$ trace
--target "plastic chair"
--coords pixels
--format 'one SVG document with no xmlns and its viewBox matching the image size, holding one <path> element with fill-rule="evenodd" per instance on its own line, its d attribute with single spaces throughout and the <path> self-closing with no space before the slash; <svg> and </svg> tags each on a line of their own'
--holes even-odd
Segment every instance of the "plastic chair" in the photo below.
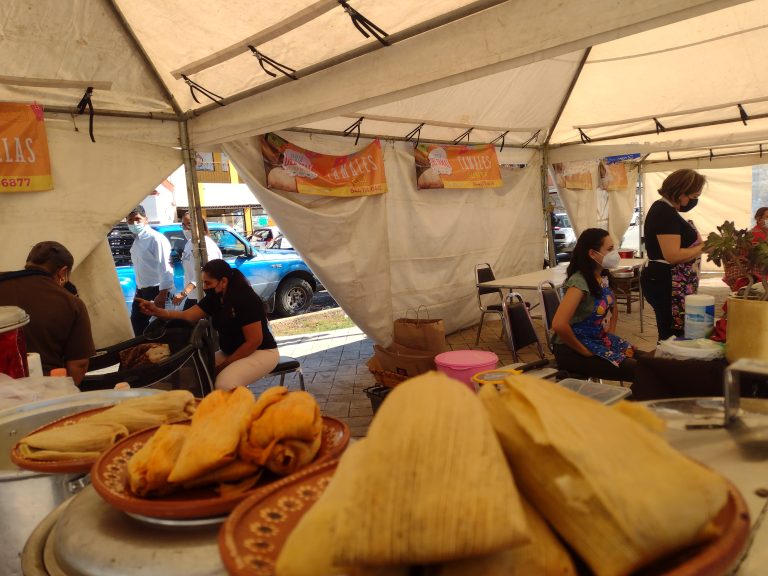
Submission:
<svg viewBox="0 0 768 576">
<path fill-rule="evenodd" d="M 481 312 L 481 316 L 476 337 L 475 345 L 478 345 L 485 315 L 488 314 L 495 314 L 499 316 L 502 321 L 502 331 L 500 338 L 504 338 L 504 321 L 503 302 L 504 296 L 502 290 L 498 288 L 483 287 L 479 284 L 486 282 L 496 280 L 490 263 L 482 263 L 475 266 L 476 285 L 477 289 L 478 305 Z M 500 300 L 499 304 L 492 304 L 484 305 L 482 296 L 490 294 L 494 294 L 498 295 Z"/>
<path fill-rule="evenodd" d="M 554 351 L 554 344 L 552 340 L 552 322 L 561 300 L 560 292 L 551 281 L 542 281 L 538 286 L 538 290 L 540 302 L 542 309 L 542 317 L 545 327 L 545 334 L 547 346 L 551 353 Z"/>
<path fill-rule="evenodd" d="M 503 323 L 506 323 L 505 329 L 507 336 L 508 346 L 512 353 L 515 362 L 520 362 L 518 351 L 527 346 L 535 344 L 540 358 L 544 359 L 545 355 L 535 328 L 527 305 L 519 293 L 511 292 L 502 302 L 503 312 Z"/>
</svg>

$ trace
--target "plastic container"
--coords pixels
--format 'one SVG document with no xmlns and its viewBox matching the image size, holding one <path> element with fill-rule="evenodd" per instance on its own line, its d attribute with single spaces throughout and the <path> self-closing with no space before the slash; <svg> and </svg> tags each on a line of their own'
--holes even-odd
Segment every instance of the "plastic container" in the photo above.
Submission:
<svg viewBox="0 0 768 576">
<path fill-rule="evenodd" d="M 631 390 L 628 388 L 572 378 L 567 378 L 556 382 L 560 385 L 573 391 L 606 405 L 610 405 L 615 403 L 631 394 Z"/>
<path fill-rule="evenodd" d="M 364 389 L 363 391 L 370 400 L 373 413 L 375 414 L 386 397 L 391 392 L 392 388 L 384 385 L 375 385 Z"/>
<path fill-rule="evenodd" d="M 695 359 L 700 360 L 712 360 L 721 358 L 725 355 L 723 345 L 717 342 L 704 338 L 690 339 L 678 339 L 673 336 L 668 339 L 660 342 L 656 350 L 655 358 L 671 358 L 683 360 Z"/>
<path fill-rule="evenodd" d="M 498 356 L 492 352 L 473 350 L 459 350 L 441 353 L 435 357 L 435 362 L 437 369 L 441 372 L 466 384 L 474 391 L 476 386 L 472 379 L 475 374 L 495 369 L 498 364 Z"/>
<path fill-rule="evenodd" d="M 472 376 L 471 381 L 477 385 L 478 390 L 479 386 L 487 384 L 495 384 L 506 379 L 509 375 L 521 374 L 522 370 L 500 368 L 478 373 Z"/>
<path fill-rule="evenodd" d="M 1 306 L 0 311 L 0 372 L 14 378 L 21 378 L 28 375 L 27 356 L 24 334 L 22 328 L 29 323 L 29 317 L 23 309 L 13 306 Z"/>
<path fill-rule="evenodd" d="M 714 328 L 715 304 L 715 296 L 694 294 L 686 296 L 685 301 L 685 326 L 684 330 L 685 338 L 691 339 L 706 338 L 710 336 Z"/>
<path fill-rule="evenodd" d="M 619 250 L 618 252 L 620 257 L 625 259 L 629 259 L 634 258 L 635 254 L 635 250 Z"/>
</svg>

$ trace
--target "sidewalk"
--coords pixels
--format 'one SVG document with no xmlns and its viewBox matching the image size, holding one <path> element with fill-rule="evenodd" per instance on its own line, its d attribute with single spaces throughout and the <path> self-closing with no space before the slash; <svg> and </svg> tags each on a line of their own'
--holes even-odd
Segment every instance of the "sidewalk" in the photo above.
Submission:
<svg viewBox="0 0 768 576">
<path fill-rule="evenodd" d="M 365 362 L 373 355 L 373 342 L 356 327 L 339 330 L 276 338 L 281 354 L 294 357 L 301 362 L 306 388 L 319 402 L 323 414 L 343 419 L 350 427 L 353 437 L 364 437 L 373 415 L 370 401 L 362 390 L 376 383 Z M 487 315 L 478 347 L 474 345 L 477 331 L 476 325 L 447 336 L 448 344 L 452 350 L 471 349 L 488 350 L 498 354 L 500 365 L 513 364 L 512 353 L 500 337 L 501 323 Z M 652 309 L 646 304 L 643 311 L 644 330 L 640 331 L 640 307 L 635 303 L 630 314 L 626 313 L 626 306 L 621 306 L 617 333 L 640 349 L 650 351 L 655 349 L 657 336 L 655 319 Z M 716 300 L 716 318 L 722 315 L 721 306 L 728 294 L 728 289 L 719 278 L 703 279 L 698 293 L 715 295 Z M 279 376 L 260 380 L 250 388 L 257 394 L 269 387 L 279 384 Z M 534 346 L 529 346 L 520 352 L 521 361 L 528 362 L 539 359 Z M 291 389 L 299 389 L 298 376 L 288 374 L 284 383 Z M 533 319 L 544 349 L 546 348 L 541 319 Z"/>
</svg>

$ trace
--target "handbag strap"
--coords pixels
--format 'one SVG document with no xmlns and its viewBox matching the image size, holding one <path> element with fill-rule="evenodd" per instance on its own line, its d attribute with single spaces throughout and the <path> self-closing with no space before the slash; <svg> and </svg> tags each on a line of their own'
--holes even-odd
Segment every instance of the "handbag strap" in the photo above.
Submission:
<svg viewBox="0 0 768 576">
<path fill-rule="evenodd" d="M 421 321 L 420 316 L 420 312 L 422 308 L 425 310 L 426 321 L 430 320 L 429 311 L 426 305 L 421 304 L 416 308 L 407 308 L 405 312 L 404 318 L 408 319 L 409 317 L 408 315 L 410 311 L 414 311 L 416 318 L 415 318 L 417 325 Z"/>
</svg>

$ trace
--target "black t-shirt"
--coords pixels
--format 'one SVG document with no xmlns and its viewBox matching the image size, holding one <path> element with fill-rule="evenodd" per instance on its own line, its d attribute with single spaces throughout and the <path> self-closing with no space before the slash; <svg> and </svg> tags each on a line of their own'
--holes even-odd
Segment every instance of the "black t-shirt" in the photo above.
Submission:
<svg viewBox="0 0 768 576">
<path fill-rule="evenodd" d="M 245 342 L 242 327 L 260 321 L 262 328 L 263 339 L 259 349 L 273 349 L 278 347 L 270 331 L 264 308 L 263 302 L 250 286 L 240 286 L 228 289 L 225 303 L 222 303 L 221 295 L 206 296 L 196 304 L 212 318 L 213 325 L 219 335 L 219 344 L 222 351 L 228 355 L 233 353 Z"/>
<path fill-rule="evenodd" d="M 685 220 L 681 214 L 672 206 L 663 200 L 656 200 L 648 211 L 644 224 L 645 243 L 649 260 L 664 260 L 657 235 L 680 235 L 680 248 L 688 248 L 696 242 L 698 236 L 695 228 Z"/>
</svg>

